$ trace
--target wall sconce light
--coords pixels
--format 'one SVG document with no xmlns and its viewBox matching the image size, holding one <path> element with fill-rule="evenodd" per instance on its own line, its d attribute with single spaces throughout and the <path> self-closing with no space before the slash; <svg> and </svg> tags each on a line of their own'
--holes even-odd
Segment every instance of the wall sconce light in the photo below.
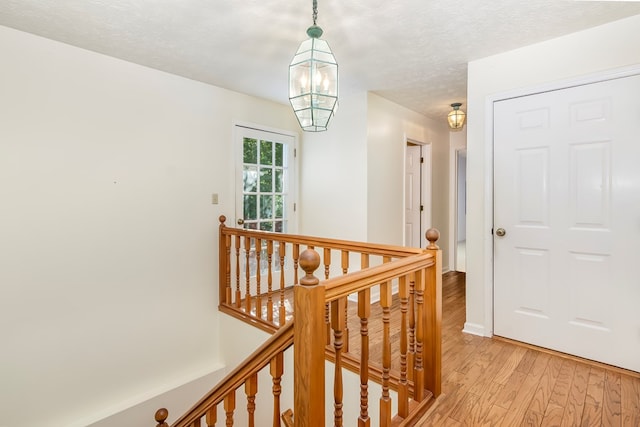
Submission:
<svg viewBox="0 0 640 427">
<path fill-rule="evenodd" d="M 305 131 L 317 132 L 327 130 L 329 121 L 337 109 L 338 87 L 338 68 L 337 63 L 326 41 L 320 39 L 323 32 L 321 28 L 316 25 L 317 15 L 317 0 L 313 0 L 313 25 L 306 30 L 309 38 L 301 43 L 289 67 L 289 99 L 301 127 Z"/>
<path fill-rule="evenodd" d="M 465 112 L 459 109 L 462 104 L 460 103 L 454 103 L 450 105 L 453 109 L 448 115 L 448 122 L 451 129 L 460 129 L 463 127 L 466 116 Z"/>
</svg>

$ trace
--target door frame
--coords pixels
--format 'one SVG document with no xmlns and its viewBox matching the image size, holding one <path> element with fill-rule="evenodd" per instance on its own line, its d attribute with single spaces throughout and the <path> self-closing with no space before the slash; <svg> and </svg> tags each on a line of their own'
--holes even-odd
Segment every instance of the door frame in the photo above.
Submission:
<svg viewBox="0 0 640 427">
<path fill-rule="evenodd" d="M 405 136 L 403 145 L 402 186 L 402 222 L 401 227 L 403 244 L 406 246 L 405 226 L 406 222 L 406 212 L 404 208 L 406 205 L 406 166 L 407 148 L 408 144 L 417 145 L 421 147 L 421 156 L 426 159 L 421 165 L 421 203 L 425 208 L 420 214 L 420 223 L 421 247 L 426 247 L 426 237 L 424 237 L 427 229 L 432 227 L 432 178 L 433 148 L 430 142 L 422 142 Z M 425 155 L 425 148 L 429 150 L 428 159 Z"/>
<path fill-rule="evenodd" d="M 451 218 L 449 224 L 449 257 L 450 271 L 456 271 L 457 246 L 458 212 L 458 154 L 463 151 L 467 153 L 467 145 L 466 128 L 463 129 L 464 135 L 464 139 L 453 140 L 450 135 L 449 168 L 449 210 Z"/>
<path fill-rule="evenodd" d="M 463 331 L 469 333 L 489 337 L 493 336 L 494 324 L 494 249 L 492 232 L 494 225 L 493 221 L 494 217 L 494 134 L 493 130 L 494 116 L 494 103 L 504 100 L 585 85 L 637 75 L 640 75 L 640 63 L 632 66 L 612 69 L 577 77 L 525 87 L 487 96 L 485 100 L 485 140 L 491 142 L 485 145 L 484 159 L 486 166 L 484 180 L 485 195 L 484 212 L 484 237 L 483 241 L 484 249 L 484 310 L 485 316 L 484 325 L 471 324 L 465 323 Z"/>
<path fill-rule="evenodd" d="M 295 234 L 298 232 L 299 221 L 298 220 L 300 208 L 299 203 L 299 136 L 297 133 L 286 130 L 244 121 L 233 120 L 231 130 L 231 148 L 230 153 L 234 171 L 230 185 L 230 193 L 232 196 L 234 212 L 232 223 L 227 225 L 236 227 L 237 214 L 236 209 L 236 199 L 238 190 L 237 185 L 237 174 L 243 172 L 237 170 L 238 161 L 242 158 L 242 146 L 238 143 L 238 127 L 242 127 L 252 129 L 258 131 L 284 135 L 293 138 L 294 157 L 291 161 L 290 173 L 292 174 L 290 192 L 293 198 L 293 202 L 295 207 L 289 220 L 289 229 L 286 233 Z"/>
</svg>

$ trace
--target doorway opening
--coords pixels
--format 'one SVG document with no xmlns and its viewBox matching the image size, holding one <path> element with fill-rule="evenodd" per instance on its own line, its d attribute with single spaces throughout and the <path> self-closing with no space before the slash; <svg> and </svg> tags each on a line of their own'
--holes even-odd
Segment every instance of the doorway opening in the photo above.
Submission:
<svg viewBox="0 0 640 427">
<path fill-rule="evenodd" d="M 405 204 L 404 217 L 404 245 L 412 247 L 426 247 L 425 233 L 427 229 L 431 227 L 431 145 L 409 140 L 407 140 L 405 154 L 405 192 L 404 200 Z"/>
<path fill-rule="evenodd" d="M 454 234 L 455 238 L 454 269 L 459 272 L 466 272 L 466 170 L 467 156 L 466 149 L 456 150 L 455 192 L 455 200 L 456 204 L 455 215 L 455 225 Z"/>
</svg>

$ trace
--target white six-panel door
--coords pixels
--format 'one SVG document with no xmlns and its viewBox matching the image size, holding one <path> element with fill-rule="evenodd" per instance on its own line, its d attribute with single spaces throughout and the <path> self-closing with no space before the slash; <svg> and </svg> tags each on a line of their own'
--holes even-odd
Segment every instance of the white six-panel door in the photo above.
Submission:
<svg viewBox="0 0 640 427">
<path fill-rule="evenodd" d="M 494 107 L 494 334 L 630 369 L 640 372 L 640 75 L 495 102 Z"/>
</svg>

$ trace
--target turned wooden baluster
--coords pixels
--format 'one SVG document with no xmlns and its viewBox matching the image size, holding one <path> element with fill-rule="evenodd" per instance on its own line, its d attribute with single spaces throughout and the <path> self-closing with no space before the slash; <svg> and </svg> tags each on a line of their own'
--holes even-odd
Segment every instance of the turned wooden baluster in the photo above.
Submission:
<svg viewBox="0 0 640 427">
<path fill-rule="evenodd" d="M 217 421 L 217 406 L 214 406 L 214 407 L 208 410 L 205 415 L 205 422 L 206 420 L 207 427 L 215 427 L 215 425 Z"/>
<path fill-rule="evenodd" d="M 268 287 L 267 294 L 268 294 L 267 301 L 267 319 L 269 322 L 273 322 L 273 311 L 272 288 L 272 265 L 273 245 L 273 241 L 268 239 L 267 244 L 267 250 L 268 270 L 267 283 Z"/>
<path fill-rule="evenodd" d="M 371 420 L 368 414 L 368 405 L 369 357 L 369 346 L 368 323 L 371 308 L 370 299 L 370 288 L 358 292 L 358 315 L 360 319 L 361 352 L 360 361 L 360 414 L 358 420 L 358 427 L 370 427 Z M 369 254 L 361 254 L 361 268 L 365 269 L 369 267 Z"/>
<path fill-rule="evenodd" d="M 325 426 L 325 347 L 324 316 L 325 290 L 313 273 L 320 266 L 320 257 L 318 253 L 312 250 L 305 250 L 300 257 L 300 265 L 306 274 L 300 281 L 300 285 L 294 287 L 294 313 L 304 313 L 304 315 L 296 315 L 294 326 L 294 416 L 295 424 L 299 426 Z"/>
<path fill-rule="evenodd" d="M 256 237 L 255 242 L 256 268 L 256 317 L 262 319 L 262 307 L 261 284 L 261 258 L 262 244 L 262 240 Z"/>
<path fill-rule="evenodd" d="M 255 412 L 256 406 L 255 402 L 256 396 L 258 389 L 258 378 L 257 373 L 249 377 L 245 382 L 245 392 L 247 399 L 248 425 L 248 427 L 255 427 Z"/>
<path fill-rule="evenodd" d="M 236 405 L 235 389 L 225 396 L 224 401 L 224 408 L 226 416 L 226 427 L 233 427 L 234 421 L 234 413 Z"/>
<path fill-rule="evenodd" d="M 282 326 L 286 323 L 285 290 L 285 256 L 286 246 L 285 242 L 280 241 L 278 250 L 280 266 L 280 292 L 279 315 L 279 325 Z"/>
<path fill-rule="evenodd" d="M 219 218 L 220 225 L 219 226 L 219 267 L 220 265 L 219 274 L 219 304 L 230 304 L 230 290 L 231 286 L 230 279 L 230 236 L 225 234 L 226 225 L 225 227 L 226 216 L 222 215 Z"/>
<path fill-rule="evenodd" d="M 245 258 L 245 279 L 246 283 L 245 304 L 245 310 L 248 315 L 251 311 L 251 294 L 250 271 L 250 264 L 251 242 L 251 238 L 246 235 L 244 240 Z"/>
<path fill-rule="evenodd" d="M 415 348 L 414 373 L 413 377 L 414 385 L 414 400 L 421 401 L 424 397 L 424 389 L 423 352 L 425 322 L 424 307 L 424 271 L 420 270 L 415 273 L 415 301 L 416 309 Z"/>
<path fill-rule="evenodd" d="M 441 333 L 442 305 L 442 275 L 437 273 L 442 271 L 442 253 L 436 243 L 440 235 L 438 230 L 431 228 L 426 233 L 426 237 L 429 242 L 426 250 L 434 256 L 436 263 L 433 267 L 428 268 L 425 273 L 425 292 L 430 303 L 426 305 L 425 314 L 425 338 L 426 342 L 430 343 L 430 347 L 424 349 L 425 371 L 425 385 L 433 394 L 436 397 L 441 394 L 441 344 L 442 340 Z"/>
<path fill-rule="evenodd" d="M 342 368 L 342 354 L 344 345 L 343 338 L 343 331 L 345 328 L 346 319 L 344 306 L 346 302 L 346 298 L 341 298 L 331 302 L 331 326 L 333 330 L 333 343 L 335 355 L 334 378 L 334 426 L 338 427 L 342 426 L 343 406 L 343 391 Z"/>
<path fill-rule="evenodd" d="M 349 252 L 344 249 L 341 253 L 341 264 L 343 275 L 348 274 L 349 264 Z M 344 334 L 344 347 L 343 351 L 348 353 L 349 349 L 349 330 L 347 322 L 345 320 L 345 326 L 343 336 Z M 348 297 L 345 297 L 344 305 L 344 309 L 345 313 L 344 314 L 346 320 L 349 317 L 347 312 L 348 308 Z"/>
<path fill-rule="evenodd" d="M 326 326 L 325 330 L 326 334 L 326 345 L 331 345 L 331 333 L 330 310 L 330 304 L 326 302 L 325 307 L 325 320 Z M 330 274 L 331 254 L 331 248 L 324 248 L 324 254 L 323 258 L 325 279 L 329 279 Z"/>
<path fill-rule="evenodd" d="M 273 386 L 272 387 L 272 393 L 274 398 L 273 417 L 273 427 L 280 427 L 281 423 L 281 416 L 280 418 L 281 410 L 280 399 L 282 388 L 281 383 L 284 367 L 284 362 L 283 353 L 280 353 L 272 359 L 270 363 L 270 372 L 272 379 Z"/>
<path fill-rule="evenodd" d="M 415 362 L 415 273 L 410 273 L 409 278 L 409 310 L 408 314 L 409 324 L 409 344 L 407 362 L 409 367 L 408 374 L 408 379 L 413 381 L 413 375 L 414 371 L 413 369 Z"/>
<path fill-rule="evenodd" d="M 156 411 L 155 416 L 155 421 L 157 422 L 157 426 L 155 427 L 169 427 L 169 426 L 166 422 L 167 417 L 168 419 L 168 410 L 165 408 L 161 408 Z"/>
<path fill-rule="evenodd" d="M 401 276 L 399 279 L 399 292 L 401 319 L 400 332 L 400 376 L 398 388 L 398 415 L 403 418 L 407 417 L 409 413 L 409 399 L 407 375 L 407 360 L 408 336 L 407 323 L 408 301 L 408 293 L 409 295 L 407 276 Z"/>
<path fill-rule="evenodd" d="M 294 242 L 293 247 L 293 261 L 294 281 L 294 285 L 298 285 L 299 282 L 298 277 L 299 255 L 299 244 Z"/>
<path fill-rule="evenodd" d="M 392 290 L 391 281 L 380 284 L 380 305 L 382 309 L 382 319 L 383 325 L 382 338 L 382 394 L 380 400 L 380 427 L 389 427 L 391 424 L 391 400 L 389 392 L 390 382 L 391 356 L 390 325 L 390 312 L 392 300 Z M 391 261 L 388 257 L 384 257 L 384 263 Z"/>
<path fill-rule="evenodd" d="M 225 260 L 225 301 L 227 304 L 231 304 L 231 295 L 232 291 L 231 284 L 231 257 L 230 259 L 231 251 L 231 236 L 226 234 L 225 239 L 225 247 L 226 253 Z"/>
<path fill-rule="evenodd" d="M 241 302 L 240 279 L 240 247 L 241 239 L 238 234 L 235 238 L 235 244 L 236 266 L 236 285 L 235 300 L 235 304 L 238 309 L 241 308 Z"/>
</svg>

